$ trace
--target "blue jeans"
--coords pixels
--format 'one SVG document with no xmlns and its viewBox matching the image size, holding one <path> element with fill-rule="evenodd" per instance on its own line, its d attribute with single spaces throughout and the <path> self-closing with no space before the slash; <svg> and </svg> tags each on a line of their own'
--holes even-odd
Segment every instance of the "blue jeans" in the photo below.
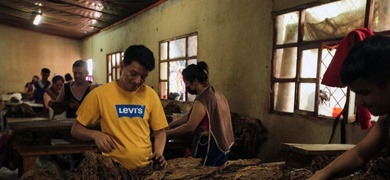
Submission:
<svg viewBox="0 0 390 180">
<path fill-rule="evenodd" d="M 216 144 L 215 140 L 212 138 L 211 137 L 210 144 L 210 148 L 208 153 L 207 154 L 208 144 L 208 137 L 206 136 L 202 136 L 199 140 L 197 144 L 198 147 L 195 156 L 197 158 L 202 158 L 201 163 L 206 166 L 220 166 L 224 164 L 227 161 L 228 157 L 228 153 L 226 154 L 221 151 Z"/>
</svg>

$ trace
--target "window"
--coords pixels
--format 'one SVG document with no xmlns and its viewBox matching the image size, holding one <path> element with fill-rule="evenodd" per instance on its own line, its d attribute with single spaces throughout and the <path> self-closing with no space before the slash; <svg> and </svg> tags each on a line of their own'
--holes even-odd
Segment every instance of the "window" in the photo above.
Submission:
<svg viewBox="0 0 390 180">
<path fill-rule="evenodd" d="M 87 81 L 93 82 L 94 81 L 93 72 L 93 60 L 91 59 L 87 59 L 86 62 L 87 62 L 88 70 L 88 76 L 86 77 Z"/>
<path fill-rule="evenodd" d="M 120 68 L 120 63 L 123 59 L 124 54 L 121 50 L 120 52 L 115 52 L 107 55 L 107 82 L 110 82 L 114 80 L 118 80 L 119 79 L 121 75 Z"/>
<path fill-rule="evenodd" d="M 335 115 L 334 111 L 337 111 L 349 102 L 347 98 L 348 92 L 348 88 L 339 88 L 331 87 L 321 84 L 321 80 L 331 61 L 337 49 L 338 43 L 352 30 L 365 27 L 369 27 L 377 34 L 390 34 L 390 1 L 386 0 L 342 0 L 338 1 L 332 1 L 326 4 L 311 4 L 273 13 L 275 33 L 273 48 L 272 73 L 271 76 L 271 112 L 277 112 L 291 114 L 297 114 L 321 117 L 331 117 Z"/>
<path fill-rule="evenodd" d="M 190 64 L 197 64 L 198 37 L 197 33 L 193 33 L 186 35 L 167 40 L 159 41 L 159 48 L 160 49 L 159 58 L 160 71 L 159 78 L 159 94 L 161 99 L 173 99 L 185 101 L 192 101 L 195 99 L 195 95 L 191 95 L 185 92 L 185 85 L 181 73 L 184 68 Z"/>
</svg>

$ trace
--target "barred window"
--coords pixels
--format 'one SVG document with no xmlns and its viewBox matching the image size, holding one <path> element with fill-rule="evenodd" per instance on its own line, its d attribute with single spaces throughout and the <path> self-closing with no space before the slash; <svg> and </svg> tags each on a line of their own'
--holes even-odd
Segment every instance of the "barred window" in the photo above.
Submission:
<svg viewBox="0 0 390 180">
<path fill-rule="evenodd" d="M 161 99 L 173 99 L 185 101 L 192 101 L 195 99 L 195 95 L 191 95 L 185 92 L 185 84 L 182 77 L 182 70 L 190 64 L 197 64 L 198 38 L 197 33 L 192 33 L 190 34 L 166 40 L 160 41 L 159 46 L 160 51 L 159 54 L 160 69 L 159 80 L 159 94 Z"/>
<path fill-rule="evenodd" d="M 271 82 L 271 112 L 275 112 L 289 114 L 299 114 L 307 116 L 323 117 L 328 118 L 333 117 L 348 103 L 347 94 L 351 92 L 346 88 L 339 88 L 331 87 L 321 84 L 321 80 L 333 57 L 342 38 L 352 31 L 359 28 L 369 27 L 377 34 L 390 35 L 390 1 L 386 0 L 340 0 L 322 4 L 319 2 L 316 4 L 310 4 L 276 12 L 273 12 L 275 35 L 273 46 L 273 52 Z"/>
</svg>

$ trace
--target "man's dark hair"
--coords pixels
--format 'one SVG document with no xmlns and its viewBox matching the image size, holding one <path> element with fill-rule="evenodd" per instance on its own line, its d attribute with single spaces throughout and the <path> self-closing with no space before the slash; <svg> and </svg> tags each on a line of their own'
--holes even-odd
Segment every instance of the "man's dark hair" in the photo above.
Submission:
<svg viewBox="0 0 390 180">
<path fill-rule="evenodd" d="M 143 45 L 130 45 L 126 50 L 124 54 L 124 58 L 123 62 L 125 66 L 129 65 L 133 61 L 135 61 L 142 65 L 144 68 L 150 71 L 152 71 L 155 67 L 155 59 L 152 51 L 145 46 Z"/>
<path fill-rule="evenodd" d="M 88 70 L 88 65 L 86 61 L 82 60 L 78 60 L 74 62 L 72 68 L 77 67 L 85 67 L 86 70 Z"/>
<path fill-rule="evenodd" d="M 47 68 L 42 68 L 41 71 L 41 73 L 46 73 L 50 74 L 50 70 Z"/>
<path fill-rule="evenodd" d="M 343 63 L 340 73 L 341 80 L 342 84 L 347 85 L 352 83 L 357 79 L 361 78 L 374 83 L 380 86 L 384 86 L 386 82 L 390 79 L 390 37 L 376 35 L 365 38 L 362 42 L 357 43 L 349 52 Z"/>
<path fill-rule="evenodd" d="M 66 73 L 65 75 L 65 79 L 66 81 L 70 81 L 74 79 L 73 78 L 70 73 Z"/>
</svg>

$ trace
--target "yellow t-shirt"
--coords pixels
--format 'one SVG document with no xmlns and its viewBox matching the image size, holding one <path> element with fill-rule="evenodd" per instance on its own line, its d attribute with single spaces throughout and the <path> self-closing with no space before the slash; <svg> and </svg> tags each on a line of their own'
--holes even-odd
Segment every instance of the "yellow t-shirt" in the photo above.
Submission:
<svg viewBox="0 0 390 180">
<path fill-rule="evenodd" d="M 111 158 L 118 162 L 128 169 L 135 169 L 149 164 L 148 158 L 152 153 L 152 144 L 150 138 L 150 128 L 154 131 L 162 129 L 168 126 L 165 114 L 163 109 L 162 104 L 155 91 L 147 85 L 142 85 L 136 92 L 128 92 L 120 88 L 115 81 L 103 85 L 91 91 L 83 101 L 77 112 L 77 121 L 86 126 L 95 123 L 101 117 L 100 124 L 103 132 L 110 135 L 116 145 L 117 149 L 110 153 L 102 153 L 107 157 Z"/>
</svg>

